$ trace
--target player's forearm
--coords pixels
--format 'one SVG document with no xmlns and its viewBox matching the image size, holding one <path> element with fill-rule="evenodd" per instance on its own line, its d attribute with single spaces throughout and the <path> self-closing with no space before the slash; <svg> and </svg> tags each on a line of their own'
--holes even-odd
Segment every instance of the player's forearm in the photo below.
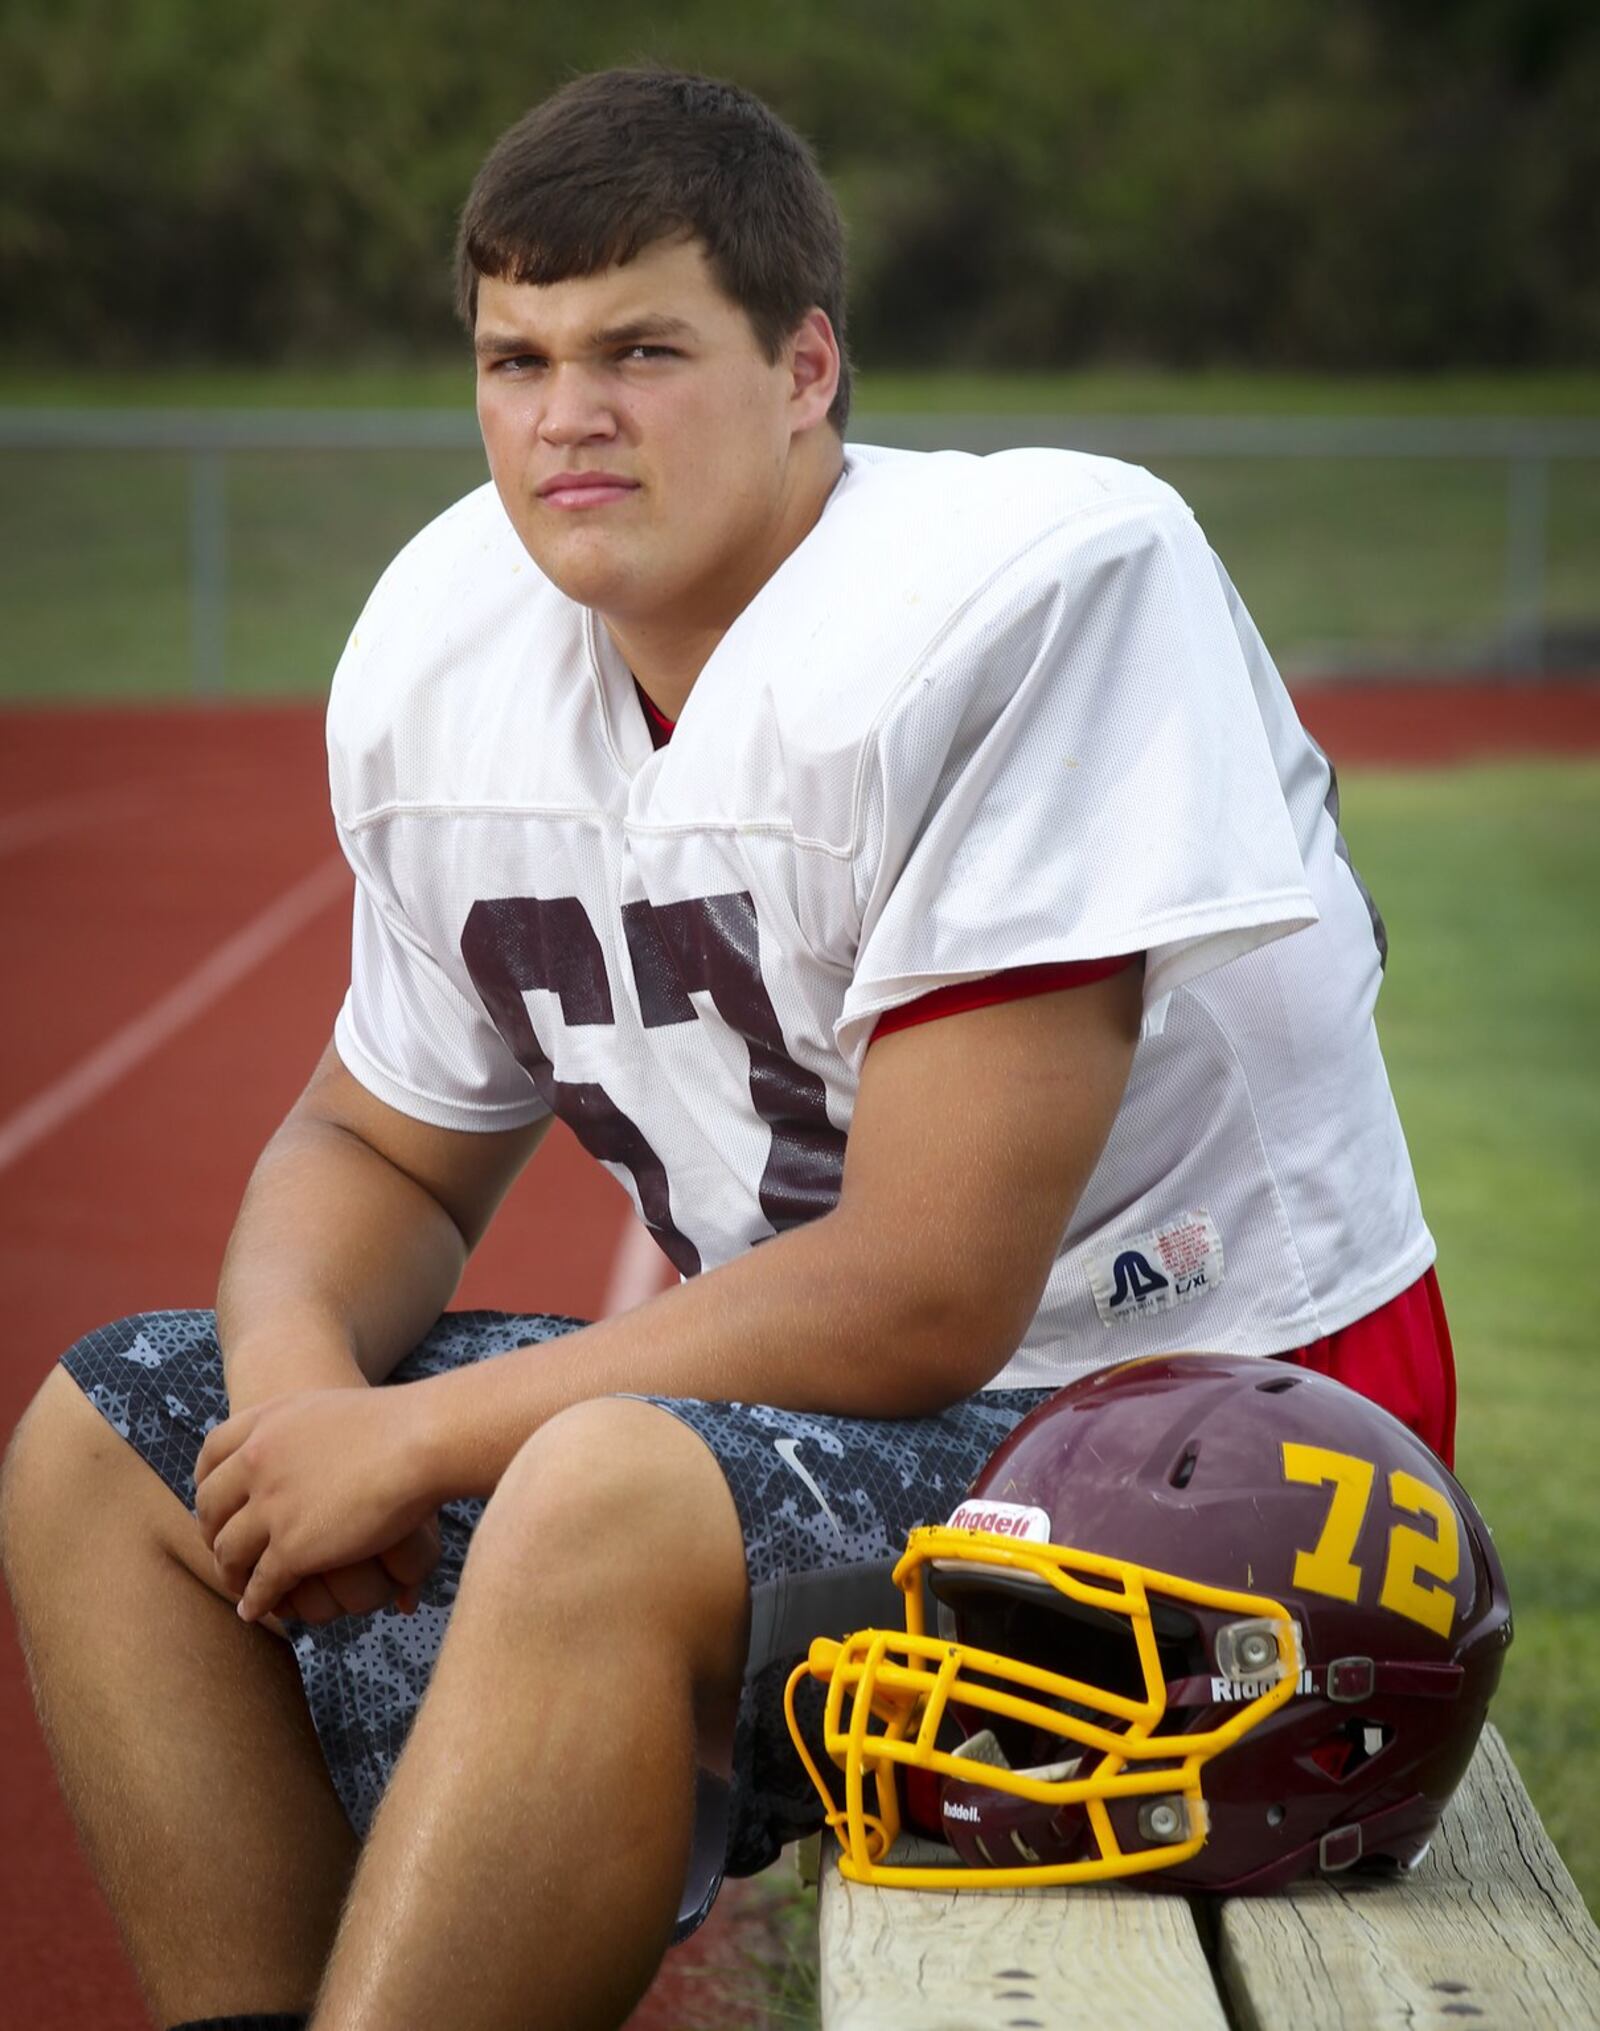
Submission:
<svg viewBox="0 0 1600 2031">
<path fill-rule="evenodd" d="M 1008 1359 L 1031 1315 L 1024 1295 L 1010 1316 L 973 1301 L 973 1279 L 960 1264 L 929 1265 L 887 1249 L 840 1211 L 793 1231 L 628 1313 L 555 1342 L 533 1346 L 409 1386 L 421 1455 L 435 1499 L 489 1494 L 524 1441 L 549 1418 L 576 1402 L 622 1393 L 758 1402 L 794 1409 L 874 1417 L 928 1415 L 982 1386 Z"/>
<path fill-rule="evenodd" d="M 460 1230 L 430 1194 L 346 1129 L 292 1115 L 265 1150 L 250 1181 L 224 1260 L 217 1300 L 218 1326 L 231 1405 L 235 1411 L 292 1389 L 379 1382 L 432 1325 L 458 1283 L 467 1252 Z"/>
</svg>

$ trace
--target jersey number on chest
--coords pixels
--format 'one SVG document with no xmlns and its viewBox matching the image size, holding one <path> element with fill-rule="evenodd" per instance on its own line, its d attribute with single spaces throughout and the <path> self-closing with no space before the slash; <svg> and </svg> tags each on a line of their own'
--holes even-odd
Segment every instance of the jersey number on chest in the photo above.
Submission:
<svg viewBox="0 0 1600 2031">
<path fill-rule="evenodd" d="M 775 1233 L 814 1218 L 838 1202 L 845 1137 L 828 1119 L 824 1082 L 791 1059 L 760 969 L 758 924 L 752 896 L 742 890 L 665 905 L 641 901 L 622 906 L 623 927 L 643 1023 L 647 1029 L 697 1021 L 692 994 L 705 993 L 721 1020 L 747 1043 L 751 1103 L 772 1138 L 757 1192 L 762 1212 Z M 582 900 L 570 897 L 486 899 L 473 904 L 463 929 L 460 948 L 469 974 L 496 1028 L 550 1110 L 567 1123 L 592 1155 L 631 1174 L 647 1227 L 681 1275 L 701 1269 L 700 1252 L 673 1220 L 668 1170 L 643 1133 L 597 1083 L 559 1080 L 533 1029 L 523 995 L 537 988 L 555 993 L 568 1028 L 615 1024 L 604 952 Z"/>
</svg>

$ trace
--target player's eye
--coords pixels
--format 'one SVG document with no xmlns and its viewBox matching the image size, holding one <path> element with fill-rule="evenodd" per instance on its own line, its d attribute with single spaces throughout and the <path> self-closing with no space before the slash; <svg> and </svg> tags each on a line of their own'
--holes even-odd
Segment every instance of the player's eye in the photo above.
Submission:
<svg viewBox="0 0 1600 2031">
<path fill-rule="evenodd" d="M 625 361 L 648 361 L 678 357 L 677 349 L 667 346 L 640 343 L 625 348 L 620 356 Z"/>
</svg>

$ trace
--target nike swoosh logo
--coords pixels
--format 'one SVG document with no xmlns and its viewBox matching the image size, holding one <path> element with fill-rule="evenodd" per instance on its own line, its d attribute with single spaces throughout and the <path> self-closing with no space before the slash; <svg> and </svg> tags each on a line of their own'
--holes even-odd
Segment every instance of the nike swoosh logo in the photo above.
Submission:
<svg viewBox="0 0 1600 2031">
<path fill-rule="evenodd" d="M 797 1456 L 799 1441 L 790 1437 L 772 1442 L 778 1454 L 806 1485 L 841 1539 L 844 1534 L 843 1529 L 816 1480 Z"/>
</svg>

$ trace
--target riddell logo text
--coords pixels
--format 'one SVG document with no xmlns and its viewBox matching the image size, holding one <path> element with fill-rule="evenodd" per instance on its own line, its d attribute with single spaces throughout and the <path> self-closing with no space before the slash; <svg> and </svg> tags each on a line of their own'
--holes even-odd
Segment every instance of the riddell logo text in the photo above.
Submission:
<svg viewBox="0 0 1600 2031">
<path fill-rule="evenodd" d="M 956 1802 L 947 1801 L 943 1807 L 944 1816 L 968 1822 L 977 1822 L 980 1816 L 976 1807 Z"/>
<path fill-rule="evenodd" d="M 1214 1702 L 1231 1703 L 1252 1700 L 1263 1696 L 1278 1683 L 1276 1677 L 1236 1682 L 1215 1675 L 1211 1679 L 1211 1694 Z M 1300 1673 L 1296 1688 L 1296 1695 L 1311 1695 L 1315 1690 L 1312 1673 L 1308 1668 Z"/>
<path fill-rule="evenodd" d="M 964 1506 L 955 1511 L 949 1527 L 1027 1538 L 1039 1535 L 1034 1513 L 1016 1508 L 999 1509 Z"/>
</svg>

